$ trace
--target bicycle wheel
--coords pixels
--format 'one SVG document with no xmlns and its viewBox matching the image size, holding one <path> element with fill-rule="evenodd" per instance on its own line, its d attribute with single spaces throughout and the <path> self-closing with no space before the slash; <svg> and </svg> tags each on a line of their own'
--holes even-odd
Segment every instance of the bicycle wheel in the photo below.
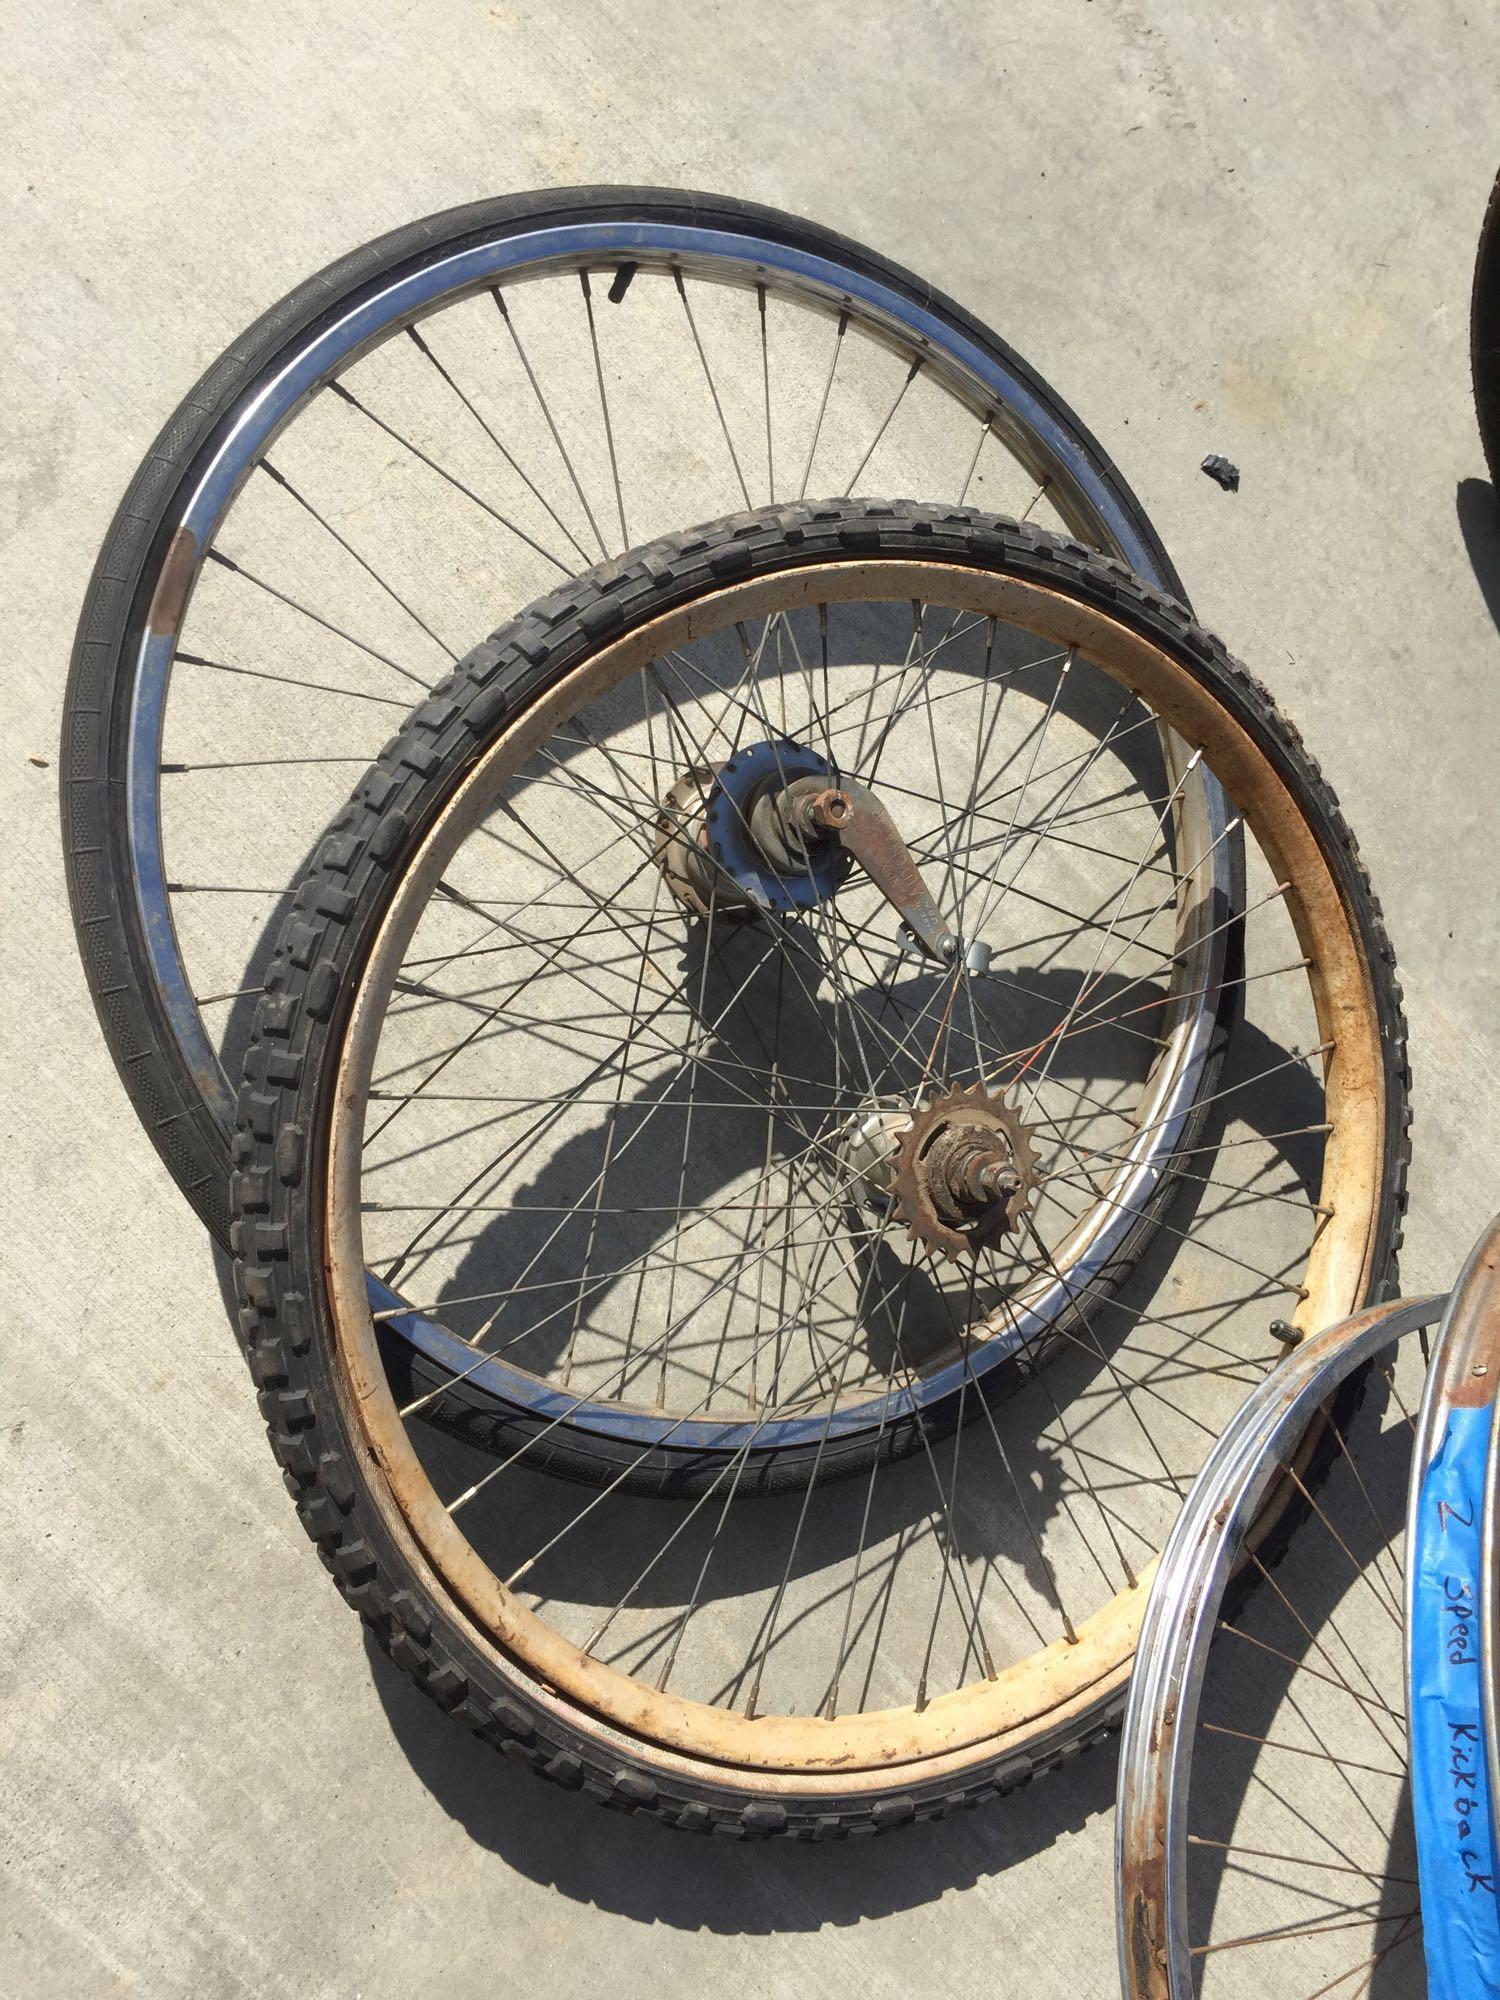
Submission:
<svg viewBox="0 0 1500 2000">
<path fill-rule="evenodd" d="M 1288 1335 L 1379 1290 L 1396 1226 L 1405 1143 L 1403 1033 L 1387 941 L 1332 795 L 1261 689 L 1174 605 L 1081 546 L 966 510 L 850 502 L 754 513 L 660 545 L 561 592 L 479 651 L 379 763 L 324 843 L 274 958 L 242 1090 L 234 1191 L 243 1325 L 277 1454 L 333 1574 L 431 1694 L 544 1772 L 682 1825 L 818 1836 L 948 1811 L 1073 1753 L 1117 1716 L 1151 1563 L 1208 1440 Z M 1223 912 L 1184 887 L 1204 858 L 1178 777 L 1123 765 L 1165 722 L 1221 780 L 1256 842 L 1243 985 L 1260 1041 L 1212 1104 L 1172 1094 L 1201 991 L 1172 984 Z M 498 1463 L 412 1424 L 424 1403 L 387 1372 L 378 1326 L 420 1320 L 449 1339 L 453 1379 L 483 1380 L 521 1425 Z M 1179 1228 L 1150 1205 L 1176 1174 L 1196 1186 Z M 841 797 L 866 818 L 853 858 L 836 849 Z M 1116 1290 L 1137 1227 L 1151 1228 L 1152 1258 Z M 592 1490 L 531 1475 L 543 1449 Z M 1000 715 L 1026 749 L 985 760 Z M 981 838 L 1010 853 L 1004 872 L 972 866 Z"/>
<path fill-rule="evenodd" d="M 1165 1550 L 1150 1599 L 1122 1740 L 1117 1832 L 1119 1965 L 1126 2000 L 1174 2000 L 1242 1989 L 1311 1996 L 1428 1992 L 1439 2000 L 1495 1989 L 1500 1953 L 1493 1884 L 1495 1846 L 1485 1802 L 1481 1680 L 1494 1672 L 1478 1660 L 1474 1550 L 1456 1548 L 1467 1527 L 1477 1543 L 1485 1454 L 1445 1453 L 1456 1408 L 1494 1424 L 1494 1229 L 1451 1294 L 1374 1309 L 1311 1338 L 1249 1397 L 1208 1459 Z M 1327 1424 L 1330 1401 L 1362 1379 L 1382 1390 L 1333 1420 L 1341 1458 L 1275 1546 L 1245 1554 L 1263 1504 L 1311 1424 Z M 1449 1585 L 1466 1571 L 1469 1603 L 1461 1631 Z M 1469 1687 L 1443 1686 L 1451 1661 L 1468 1662 Z M 1443 1315 L 1430 1370 L 1424 1328 Z"/>
<path fill-rule="evenodd" d="M 1248 1398 L 1207 1460 L 1163 1554 L 1142 1631 L 1141 1655 L 1122 1734 L 1117 1829 L 1117 1907 L 1122 1991 L 1133 2000 L 1183 2000 L 1240 1976 L 1268 1993 L 1356 1992 L 1394 1958 L 1407 1994 L 1417 1970 L 1420 1927 L 1404 1724 L 1400 1533 L 1423 1366 L 1403 1336 L 1435 1321 L 1444 1301 L 1429 1297 L 1376 1308 L 1313 1336 Z M 1280 1563 L 1243 1552 L 1268 1490 L 1330 1398 L 1374 1358 L 1389 1393 L 1382 1410 L 1372 1397 L 1338 1424 L 1340 1463 L 1324 1482 Z M 1226 1599 L 1236 1575 L 1252 1586 L 1247 1600 Z"/>
<path fill-rule="evenodd" d="M 1138 505 L 1103 452 L 1051 390 L 993 334 L 917 278 L 827 231 L 760 207 L 671 190 L 596 188 L 505 197 L 430 217 L 354 252 L 281 301 L 215 364 L 164 430 L 124 499 L 94 572 L 77 636 L 62 729 L 62 803 L 70 896 L 87 975 L 120 1074 L 163 1159 L 215 1235 L 227 1237 L 227 1136 L 250 1011 L 290 883 L 326 820 L 408 707 L 502 617 L 606 553 L 743 503 L 822 490 L 924 490 L 980 499 L 1066 528 L 1172 590 L 1175 576 Z M 1234 840 L 1215 857 L 1221 889 L 1233 891 Z"/>
</svg>

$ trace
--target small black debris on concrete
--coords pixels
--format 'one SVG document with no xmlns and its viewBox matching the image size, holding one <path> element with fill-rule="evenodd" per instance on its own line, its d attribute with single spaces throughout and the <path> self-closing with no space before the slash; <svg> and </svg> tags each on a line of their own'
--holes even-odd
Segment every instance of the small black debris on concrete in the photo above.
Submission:
<svg viewBox="0 0 1500 2000">
<path fill-rule="evenodd" d="M 1221 454 L 1210 454 L 1202 461 L 1201 470 L 1213 479 L 1227 492 L 1238 491 L 1240 480 L 1239 468 Z"/>
</svg>

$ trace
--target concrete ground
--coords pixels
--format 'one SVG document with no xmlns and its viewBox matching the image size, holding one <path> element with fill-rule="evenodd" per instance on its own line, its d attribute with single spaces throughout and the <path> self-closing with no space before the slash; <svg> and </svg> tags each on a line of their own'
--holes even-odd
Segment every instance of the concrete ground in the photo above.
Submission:
<svg viewBox="0 0 1500 2000">
<path fill-rule="evenodd" d="M 1500 1020 L 1495 1009 L 1500 522 L 1471 419 L 1465 322 L 1474 240 L 1490 180 L 1500 18 L 1462 0 L 1266 5 L 1234 14 L 1177 0 L 742 8 L 701 0 L 576 0 L 553 7 L 141 0 L 4 0 L 0 513 L 12 633 L 4 749 L 3 1281 L 9 1312 L 0 1413 L 5 1665 L 0 1684 L 0 1990 L 20 1995 L 477 1994 L 511 1982 L 550 1992 L 964 1992 L 1001 1983 L 1042 1999 L 1115 1993 L 1107 1753 L 983 1815 L 876 1844 L 824 1851 L 708 1847 L 591 1811 L 484 1755 L 363 1646 L 286 1506 L 224 1314 L 211 1250 L 138 1131 L 103 1048 L 72 948 L 55 814 L 56 733 L 72 627 L 92 556 L 135 461 L 186 386 L 235 332 L 304 273 L 405 218 L 502 188 L 614 179 L 717 187 L 810 214 L 919 268 L 1002 330 L 1083 413 L 1140 491 L 1201 610 L 1297 716 L 1359 831 L 1404 967 L 1418 1088 L 1407 1288 L 1446 1284 L 1500 1190 Z M 1197 471 L 1208 450 L 1242 466 L 1242 490 L 1227 496 Z"/>
</svg>

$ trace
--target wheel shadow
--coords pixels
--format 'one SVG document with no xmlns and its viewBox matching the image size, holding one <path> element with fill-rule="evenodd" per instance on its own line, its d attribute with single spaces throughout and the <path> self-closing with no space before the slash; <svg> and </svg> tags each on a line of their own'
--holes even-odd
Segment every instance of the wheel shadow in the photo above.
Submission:
<svg viewBox="0 0 1500 2000">
<path fill-rule="evenodd" d="M 462 1211 L 428 1238 L 447 1266 L 430 1293 L 443 1323 L 461 1339 L 504 1353 L 516 1366 L 544 1376 L 572 1357 L 578 1322 L 607 1307 L 612 1286 L 633 1289 L 638 1317 L 642 1267 L 676 1239 L 681 1216 L 713 1216 L 729 1189 L 765 1184 L 772 1137 L 779 1157 L 813 1157 L 808 1191 L 851 1214 L 860 1280 L 853 1314 L 869 1360 L 880 1375 L 952 1349 L 961 1329 L 930 1267 L 916 1267 L 896 1309 L 892 1276 L 901 1229 L 887 1235 L 831 1161 L 862 1050 L 800 924 L 738 927 L 709 951 L 701 925 L 689 932 L 677 972 L 693 993 L 692 1067 L 666 1051 L 661 1076 L 623 1093 L 603 1115 L 572 1125 L 533 1175 L 504 1187 L 503 1213 L 474 1225 Z M 1268 1140 L 1290 1180 L 1315 1200 L 1322 1155 L 1319 1088 L 1283 1044 L 1241 1017 L 1229 1030 L 1229 1055 L 1197 1153 L 1216 1143 L 1232 1113 Z M 1112 1116 L 1099 1092 L 1143 1088 L 1140 1028 L 1152 1029 L 1166 997 L 1155 983 L 1112 972 L 1096 978 L 1102 1030 L 1057 1044 L 1048 1065 L 1054 1085 L 1093 1091 L 1094 1121 Z M 970 1002 L 992 1045 L 1024 1049 L 1039 1042 L 1077 999 L 1078 973 L 1044 963 L 1009 969 L 996 1002 L 986 987 Z M 911 1025 L 933 1020 L 945 974 L 919 969 L 871 992 L 868 1018 L 910 1044 L 901 1062 L 880 1056 L 879 1101 L 907 1105 L 924 1085 L 926 1044 Z M 609 1351 L 620 1400 L 641 1402 L 650 1344 L 632 1361 L 633 1321 Z M 780 1112 L 753 1099 L 771 1061 L 796 1082 L 797 1103 Z M 1068 1183 L 1077 1183 L 1088 1156 L 1072 1157 L 1043 1121 L 1034 1142 Z M 1134 1025 L 1110 1028 L 1109 1015 L 1127 996 Z M 399 1172 L 424 1150 L 420 1145 L 393 1162 Z M 1183 1184 L 1204 1190 L 1188 1160 Z M 747 1255 L 756 1237 L 744 1224 Z"/>
<path fill-rule="evenodd" d="M 1080 1331 L 1054 1342 L 1035 1368 L 1002 1367 L 986 1387 L 992 1417 L 882 1468 L 879 1480 L 825 1479 L 816 1518 L 801 1521 L 799 1490 L 755 1495 L 714 1538 L 714 1565 L 702 1608 L 774 1586 L 791 1546 L 790 1576 L 798 1582 L 821 1573 L 855 1542 L 861 1511 L 867 1508 L 871 1546 L 911 1531 L 932 1512 L 933 1480 L 955 1478 L 963 1437 L 971 1431 L 983 1446 L 996 1425 L 1008 1467 L 1004 1486 L 981 1493 L 965 1478 L 966 1504 L 943 1513 L 943 1545 L 966 1560 L 1011 1565 L 1040 1593 L 1049 1591 L 1032 1531 L 1069 1506 L 1071 1459 L 1057 1432 L 1057 1411 L 1078 1408 L 1119 1380 L 1116 1357 L 1143 1317 L 1209 1341 L 1246 1310 L 1263 1312 L 1266 1324 L 1286 1308 L 1286 1300 L 1258 1296 L 1234 1263 L 1224 1266 L 1207 1315 L 1186 1326 L 1175 1315 L 1181 1238 L 1218 1199 L 1205 1178 L 1183 1174 L 1167 1218 L 1111 1293 L 1094 1302 Z M 531 1580 L 540 1595 L 559 1606 L 614 1602 L 610 1576 L 633 1557 L 640 1572 L 631 1602 L 642 1611 L 685 1602 L 716 1516 L 708 1511 L 690 1523 L 691 1500 L 617 1492 L 606 1524 L 541 1558 Z M 1198 1144 L 1211 1159 L 1232 1117 L 1252 1109 L 1255 1129 L 1287 1135 L 1268 1156 L 1308 1192 L 1317 1186 L 1322 1138 L 1303 1129 L 1316 1122 L 1322 1090 L 1281 1045 L 1241 1022 Z M 545 1550 L 566 1534 L 580 1503 L 574 1484 L 522 1463 L 467 1507 L 468 1536 L 480 1550 L 514 1548 L 518 1532 L 528 1548 Z M 420 1435 L 421 1456 L 439 1494 L 465 1492 L 491 1462 L 462 1437 L 433 1430 Z M 494 1294 L 516 1266 L 490 1239 L 504 1228 L 483 1230 L 451 1282 L 455 1295 Z M 597 1165 L 596 1150 L 575 1163 L 563 1149 L 555 1185 L 545 1169 L 547 1208 L 566 1206 Z M 1163 1482 L 1141 1470 L 1131 1513 L 1155 1534 Z M 774 1650 L 793 1647 L 811 1610 L 786 1617 Z M 522 1364 L 546 1370 L 554 1356 L 533 1349 Z M 880 1326 L 859 1328 L 878 1359 Z M 1024 1510 L 1005 1498 L 1018 1487 L 1026 1496 Z M 658 1191 L 646 1184 L 638 1196 L 649 1207 Z M 1273 1073 L 1245 1094 L 1237 1085 Z M 671 1529 L 669 1552 L 656 1554 Z"/>
<path fill-rule="evenodd" d="M 1116 1763 L 1110 1746 L 1099 1746 L 1023 1791 L 987 1807 L 885 1838 L 824 1844 L 719 1842 L 600 1809 L 478 1748 L 468 1730 L 429 1702 L 366 1634 L 365 1646 L 373 1684 L 397 1743 L 436 1802 L 476 1843 L 528 1878 L 576 1902 L 644 1923 L 737 1936 L 820 1930 L 913 1909 L 1007 1869 L 1039 1853 L 1112 1806 Z"/>
<path fill-rule="evenodd" d="M 917 1267 L 897 1311 L 892 1292 L 897 1240 L 842 1182 L 833 1152 L 859 1056 L 846 1017 L 830 994 L 814 949 L 789 923 L 773 929 L 742 928 L 708 952 L 696 928 L 675 970 L 693 991 L 692 1066 L 667 1051 L 658 1078 L 625 1093 L 605 1115 L 574 1125 L 534 1175 L 505 1187 L 505 1213 L 465 1234 L 462 1215 L 428 1241 L 456 1251 L 432 1294 L 438 1316 L 459 1338 L 501 1348 L 517 1366 L 546 1376 L 562 1361 L 575 1333 L 565 1301 L 587 1289 L 587 1318 L 607 1309 L 612 1289 L 638 1287 L 640 1269 L 681 1236 L 682 1217 L 712 1216 L 731 1189 L 764 1185 L 768 1122 L 779 1161 L 810 1160 L 805 1190 L 852 1216 L 858 1276 L 849 1281 L 866 1303 L 857 1316 L 869 1359 L 882 1374 L 895 1362 L 898 1339 L 906 1362 L 918 1363 L 953 1342 L 957 1330 L 928 1271 Z M 1078 974 L 1051 968 L 1018 971 L 996 1022 L 983 1018 L 985 1030 L 1025 1049 L 1058 1020 L 1077 993 Z M 1108 1030 L 1062 1046 L 1052 1071 L 1058 1084 L 1139 1085 L 1138 1041 Z M 872 994 L 868 1013 L 894 1037 L 937 1018 L 934 999 L 944 975 L 918 971 Z M 916 1042 L 878 1077 L 882 1102 L 911 1103 L 924 1080 L 925 1042 Z M 1123 993 L 1149 1026 L 1158 993 L 1121 973 L 1099 979 L 1097 1006 L 1105 1014 Z M 795 1082 L 796 1103 L 782 1113 L 754 1101 L 759 1079 L 773 1058 Z M 612 1393 L 639 1402 L 648 1371 L 649 1345 Z M 793 982 L 779 979 L 789 939 L 795 950 Z M 747 1258 L 757 1237 L 743 1224 Z"/>
</svg>

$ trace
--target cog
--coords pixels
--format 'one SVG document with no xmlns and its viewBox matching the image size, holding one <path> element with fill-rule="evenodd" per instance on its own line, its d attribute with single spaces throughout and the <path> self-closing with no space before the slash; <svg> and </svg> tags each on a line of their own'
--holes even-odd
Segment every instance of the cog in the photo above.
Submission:
<svg viewBox="0 0 1500 2000">
<path fill-rule="evenodd" d="M 951 1090 L 915 1107 L 899 1135 L 892 1163 L 892 1195 L 897 1216 L 905 1223 L 911 1240 L 956 1261 L 971 1258 L 1000 1235 L 1016 1232 L 1028 1211 L 1041 1178 L 1030 1132 L 1003 1096 L 977 1084 Z"/>
</svg>

